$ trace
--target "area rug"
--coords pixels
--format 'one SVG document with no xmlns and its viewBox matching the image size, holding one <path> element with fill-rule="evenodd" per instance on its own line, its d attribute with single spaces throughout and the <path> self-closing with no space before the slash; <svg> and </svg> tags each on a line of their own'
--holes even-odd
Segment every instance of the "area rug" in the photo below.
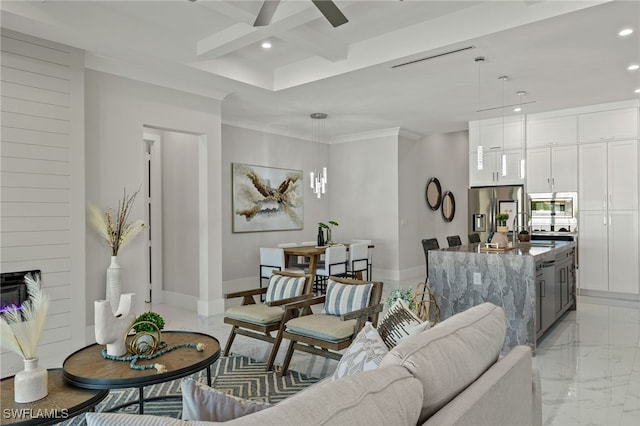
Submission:
<svg viewBox="0 0 640 426">
<path fill-rule="evenodd" d="M 272 403 L 277 403 L 320 380 L 291 370 L 282 376 L 274 371 L 265 371 L 266 363 L 243 356 L 220 357 L 212 367 L 212 387 L 230 394 L 247 399 Z M 153 385 L 144 388 L 145 401 L 144 408 L 144 414 L 160 415 L 176 418 L 182 418 L 182 408 L 180 384 L 182 379 L 169 382 Z M 132 388 L 111 390 L 108 396 L 101 403 L 96 406 L 96 411 L 111 411 L 138 414 L 138 404 L 122 405 L 138 400 L 138 388 Z M 58 424 L 69 426 L 86 425 L 82 414 L 74 418 Z M 191 376 L 196 380 L 206 383 L 206 375 L 205 370 Z"/>
</svg>

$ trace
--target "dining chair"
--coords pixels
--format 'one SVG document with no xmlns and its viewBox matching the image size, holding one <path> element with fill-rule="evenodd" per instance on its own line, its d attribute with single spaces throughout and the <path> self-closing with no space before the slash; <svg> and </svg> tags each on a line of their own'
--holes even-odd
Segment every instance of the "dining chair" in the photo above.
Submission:
<svg viewBox="0 0 640 426">
<path fill-rule="evenodd" d="M 347 274 L 348 277 L 362 279 L 362 272 L 366 272 L 368 281 L 370 279 L 368 271 L 368 243 L 353 243 L 355 244 L 350 244 L 348 253 Z"/>
<path fill-rule="evenodd" d="M 370 247 L 368 247 L 368 270 L 367 277 L 370 281 L 372 278 L 372 261 L 373 249 Z M 352 238 L 351 243 L 365 243 L 369 246 L 372 245 L 372 240 L 368 239 L 353 239 Z"/>
<path fill-rule="evenodd" d="M 285 315 L 282 338 L 290 341 L 280 374 L 286 374 L 292 357 L 295 350 L 338 360 L 343 356 L 339 351 L 348 347 L 367 321 L 371 321 L 374 327 L 377 326 L 378 316 L 384 307 L 380 302 L 383 289 L 383 282 L 366 281 L 332 276 L 328 278 L 326 295 L 284 305 Z M 311 307 L 323 303 L 323 309 L 319 312 L 314 312 Z"/>
<path fill-rule="evenodd" d="M 280 247 L 263 247 L 259 249 L 260 254 L 259 277 L 259 284 L 261 289 L 263 286 L 263 281 L 270 279 L 273 270 L 280 271 L 299 272 L 303 274 L 304 270 L 300 268 L 286 268 L 285 265 L 284 249 Z"/>
<path fill-rule="evenodd" d="M 461 239 L 459 235 L 455 235 L 453 236 L 447 236 L 447 240 L 449 247 L 454 247 L 463 245 L 462 244 Z"/>
<path fill-rule="evenodd" d="M 426 263 L 426 274 L 425 283 L 428 278 L 428 274 L 429 266 L 428 257 L 429 259 L 428 252 L 430 250 L 439 249 L 439 244 L 437 238 L 431 238 L 429 239 L 422 239 L 422 245 L 425 257 Z"/>
<path fill-rule="evenodd" d="M 325 251 L 325 260 L 316 265 L 314 290 L 316 294 L 324 294 L 329 276 L 345 276 L 347 272 L 347 255 L 346 246 L 342 245 L 328 246 Z"/>
<path fill-rule="evenodd" d="M 479 243 L 481 242 L 480 237 L 478 233 L 473 233 L 468 235 L 470 245 L 471 244 L 475 243 Z"/>
<path fill-rule="evenodd" d="M 285 310 L 282 309 L 282 305 L 307 299 L 313 297 L 312 290 L 313 284 L 311 275 L 280 271 L 273 271 L 269 279 L 269 286 L 225 294 L 224 299 L 242 298 L 241 305 L 229 308 L 225 311 L 224 323 L 230 324 L 232 328 L 224 350 L 224 356 L 228 356 L 235 337 L 238 334 L 268 342 L 273 344 L 267 364 L 267 371 L 272 369 L 281 342 L 284 325 Z M 256 303 L 255 296 L 265 296 L 265 303 Z M 297 314 L 295 310 L 287 312 L 287 319 L 293 318 Z M 276 330 L 276 336 L 271 335 Z"/>
</svg>

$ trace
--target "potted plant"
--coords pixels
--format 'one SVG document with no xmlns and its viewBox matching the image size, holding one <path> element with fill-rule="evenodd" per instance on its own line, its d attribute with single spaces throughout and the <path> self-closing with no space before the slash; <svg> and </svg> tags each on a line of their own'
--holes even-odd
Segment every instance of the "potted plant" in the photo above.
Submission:
<svg viewBox="0 0 640 426">
<path fill-rule="evenodd" d="M 145 312 L 137 316 L 134 321 L 132 328 L 134 329 L 136 333 L 145 332 L 154 333 L 156 331 L 152 324 L 153 324 L 160 330 L 164 329 L 165 322 L 161 315 L 152 311 L 148 311 L 150 312 Z"/>
<path fill-rule="evenodd" d="M 523 229 L 519 231 L 518 236 L 518 240 L 521 242 L 529 242 L 531 237 L 528 230 L 524 229 Z"/>
<path fill-rule="evenodd" d="M 500 213 L 496 215 L 497 231 L 498 232 L 504 233 L 508 232 L 507 221 L 509 217 L 509 213 Z"/>
<path fill-rule="evenodd" d="M 339 226 L 339 225 L 336 221 L 330 220 L 329 222 L 328 220 L 328 224 L 326 224 L 322 222 L 318 223 L 319 227 L 323 229 L 326 229 L 327 233 L 326 244 L 329 245 L 333 244 L 332 237 L 332 228 L 335 226 Z"/>
</svg>

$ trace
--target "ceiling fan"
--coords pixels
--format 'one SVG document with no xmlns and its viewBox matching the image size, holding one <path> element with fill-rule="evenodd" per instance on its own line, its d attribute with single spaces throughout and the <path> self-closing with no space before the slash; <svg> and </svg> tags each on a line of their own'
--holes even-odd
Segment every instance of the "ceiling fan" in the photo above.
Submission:
<svg viewBox="0 0 640 426">
<path fill-rule="evenodd" d="M 348 20 L 335 4 L 332 0 L 311 0 L 312 2 L 330 23 L 333 27 L 337 27 L 348 22 Z M 253 25 L 255 27 L 269 25 L 275 12 L 280 0 L 265 0 L 259 12 Z"/>
</svg>

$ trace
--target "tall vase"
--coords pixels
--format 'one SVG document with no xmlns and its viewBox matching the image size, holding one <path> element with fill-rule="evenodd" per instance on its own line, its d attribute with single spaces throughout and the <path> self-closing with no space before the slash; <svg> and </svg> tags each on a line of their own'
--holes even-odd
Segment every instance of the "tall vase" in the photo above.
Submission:
<svg viewBox="0 0 640 426">
<path fill-rule="evenodd" d="M 111 263 L 107 269 L 106 278 L 106 299 L 110 302 L 112 313 L 117 313 L 120 297 L 122 292 L 121 269 L 117 261 L 117 256 L 111 256 Z"/>
<path fill-rule="evenodd" d="M 44 398 L 48 393 L 48 373 L 46 369 L 38 366 L 38 358 L 24 360 L 24 370 L 17 373 L 14 378 L 14 400 L 18 403 L 26 403 L 35 401 Z"/>
</svg>

